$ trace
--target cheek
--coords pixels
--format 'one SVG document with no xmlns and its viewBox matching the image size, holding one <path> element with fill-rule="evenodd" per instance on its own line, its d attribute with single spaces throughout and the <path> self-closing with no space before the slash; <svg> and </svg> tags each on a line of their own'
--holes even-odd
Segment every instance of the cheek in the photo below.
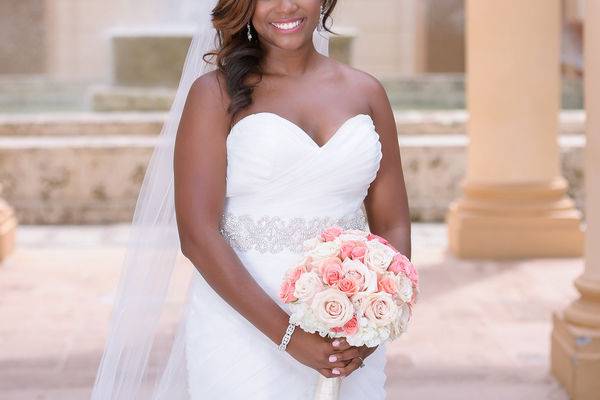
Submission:
<svg viewBox="0 0 600 400">
<path fill-rule="evenodd" d="M 255 5 L 254 12 L 252 18 L 252 24 L 260 30 L 262 26 L 267 24 L 267 17 L 272 11 L 274 2 L 267 0 L 258 0 Z"/>
</svg>

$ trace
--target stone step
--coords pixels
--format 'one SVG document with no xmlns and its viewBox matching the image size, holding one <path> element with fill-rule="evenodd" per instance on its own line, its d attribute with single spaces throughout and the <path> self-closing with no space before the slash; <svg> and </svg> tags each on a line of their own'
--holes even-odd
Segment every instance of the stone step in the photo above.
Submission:
<svg viewBox="0 0 600 400">
<path fill-rule="evenodd" d="M 99 135 L 158 135 L 168 114 L 161 112 L 137 112 L 117 113 L 83 112 L 81 113 L 52 113 L 44 114 L 0 115 L 0 136 L 42 136 L 46 135 L 59 136 L 69 135 L 76 136 Z M 464 110 L 419 111 L 403 111 L 397 110 L 394 114 L 396 119 L 399 136 L 409 135 L 432 134 L 464 134 L 466 130 L 466 123 L 468 119 L 468 113 Z M 563 110 L 560 114 L 560 134 L 584 134 L 585 112 L 581 110 Z"/>
<path fill-rule="evenodd" d="M 141 124 L 138 134 L 91 134 L 69 135 L 47 134 L 34 136 L 30 134 L 15 136 L 0 135 L 0 180 L 4 187 L 2 195 L 13 207 L 20 224 L 88 224 L 130 222 L 141 183 L 154 146 L 158 143 L 156 134 L 150 135 L 139 133 L 148 127 Z M 412 217 L 416 221 L 443 221 L 448 204 L 461 194 L 460 183 L 465 174 L 468 137 L 463 134 L 407 134 L 398 136 Z M 563 174 L 570 184 L 570 193 L 579 208 L 583 208 L 583 151 L 586 138 L 582 135 L 570 134 L 559 136 Z M 83 124 L 91 128 L 93 121 L 83 120 Z"/>
</svg>

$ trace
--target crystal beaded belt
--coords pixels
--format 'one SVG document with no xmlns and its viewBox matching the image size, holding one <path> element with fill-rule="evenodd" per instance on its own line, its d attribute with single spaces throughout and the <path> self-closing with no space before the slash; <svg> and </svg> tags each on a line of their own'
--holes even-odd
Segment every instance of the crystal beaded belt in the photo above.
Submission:
<svg viewBox="0 0 600 400">
<path fill-rule="evenodd" d="M 308 218 L 296 217 L 286 218 L 278 216 L 268 216 L 254 217 L 248 214 L 234 214 L 226 211 L 222 216 L 220 233 L 230 244 L 234 248 L 244 251 L 254 249 L 262 253 L 270 252 L 276 253 L 286 249 L 300 253 L 303 249 L 303 242 L 315 236 L 324 229 L 332 225 L 337 225 L 345 229 L 368 229 L 367 220 L 363 211 L 359 208 L 358 212 L 340 217 L 314 217 Z"/>
</svg>

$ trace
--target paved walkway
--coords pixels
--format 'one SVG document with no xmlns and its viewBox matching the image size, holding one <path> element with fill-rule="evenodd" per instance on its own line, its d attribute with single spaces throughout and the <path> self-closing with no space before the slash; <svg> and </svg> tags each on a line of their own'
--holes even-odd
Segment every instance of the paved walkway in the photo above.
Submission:
<svg viewBox="0 0 600 400">
<path fill-rule="evenodd" d="M 549 259 L 503 262 L 468 262 L 455 259 L 446 252 L 446 226 L 437 224 L 413 224 L 413 260 L 420 270 L 422 291 L 411 330 L 388 348 L 388 399 L 567 399 L 566 394 L 548 372 L 550 321 L 551 311 L 562 308 L 577 296 L 571 282 L 582 270 L 581 259 Z M 126 225 L 109 226 L 61 227 L 21 226 L 18 232 L 16 252 L 0 267 L 0 399 L 21 400 L 64 400 L 87 399 L 104 341 L 113 288 L 116 282 L 127 236 Z M 165 320 L 165 330 L 157 342 L 164 343 L 173 329 L 174 316 Z M 186 272 L 176 276 L 176 289 L 186 279 Z M 173 306 L 182 299 L 173 299 Z"/>
</svg>

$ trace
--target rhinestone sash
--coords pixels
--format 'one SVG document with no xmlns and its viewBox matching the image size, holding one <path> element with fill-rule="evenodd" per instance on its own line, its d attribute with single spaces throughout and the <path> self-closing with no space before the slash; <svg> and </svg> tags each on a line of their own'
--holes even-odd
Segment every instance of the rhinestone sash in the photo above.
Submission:
<svg viewBox="0 0 600 400">
<path fill-rule="evenodd" d="M 320 217 L 304 218 L 300 217 L 286 218 L 264 215 L 257 219 L 249 214 L 235 214 L 228 212 L 223 213 L 221 223 L 220 232 L 233 248 L 244 251 L 255 250 L 262 253 L 276 253 L 285 250 L 290 250 L 294 252 L 303 252 L 303 241 L 313 237 L 326 228 L 332 225 L 337 225 L 345 229 L 368 229 L 367 219 L 363 211 L 360 209 L 355 213 L 336 218 L 332 217 Z"/>
</svg>

